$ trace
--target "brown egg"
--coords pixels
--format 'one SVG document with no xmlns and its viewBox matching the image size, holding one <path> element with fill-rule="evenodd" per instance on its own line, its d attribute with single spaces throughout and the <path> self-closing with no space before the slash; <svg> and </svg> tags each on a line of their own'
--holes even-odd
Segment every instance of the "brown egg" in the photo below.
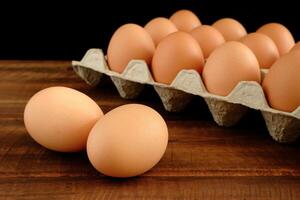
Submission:
<svg viewBox="0 0 300 200">
<path fill-rule="evenodd" d="M 202 71 L 204 60 L 201 48 L 197 42 L 190 34 L 183 32 L 175 32 L 165 37 L 158 45 L 153 57 L 152 64 L 152 73 L 155 81 L 162 83 L 169 84 L 174 80 L 176 76 L 181 70 L 186 69 L 193 69 L 201 73 Z"/>
<path fill-rule="evenodd" d="M 284 55 L 277 60 L 270 69 L 266 75 L 263 82 L 263 87 L 265 94 L 270 106 L 273 108 L 284 111 L 291 112 L 298 108 L 300 105 L 300 58 L 300 51 L 296 50 Z"/>
<path fill-rule="evenodd" d="M 125 24 L 118 29 L 113 35 L 109 43 L 107 54 L 108 63 L 111 70 L 121 73 L 123 72 L 129 62 L 134 59 L 144 60 L 148 64 L 150 64 L 155 48 L 154 43 L 149 33 L 142 27 L 138 25 L 134 24 Z"/>
<path fill-rule="evenodd" d="M 43 146 L 49 149 L 62 152 L 75 152 L 85 149 L 88 135 L 90 131 L 95 124 L 103 115 L 102 111 L 96 103 L 90 98 L 84 94 L 71 88 L 61 87 L 51 87 L 42 90 L 35 94 L 28 102 L 25 108 L 24 115 L 24 121 L 27 131 L 34 140 Z"/>
<path fill-rule="evenodd" d="M 224 18 L 215 22 L 212 26 L 218 30 L 219 31 L 220 31 L 226 41 L 233 41 L 238 40 L 247 34 L 247 32 L 242 24 L 240 24 L 237 20 L 230 18 Z"/>
<path fill-rule="evenodd" d="M 293 46 L 294 46 L 295 42 L 293 37 L 289 30 L 284 26 L 278 23 L 270 23 L 264 25 L 257 30 L 258 33 L 262 33 L 268 36 L 273 40 L 277 47 L 280 55 L 282 55 L 290 51 Z"/>
<path fill-rule="evenodd" d="M 279 53 L 277 48 L 275 44 L 272 39 L 265 35 L 260 33 L 250 33 L 241 39 L 240 42 L 241 42 L 251 49 L 257 58 L 260 66 L 262 68 L 269 68 L 279 57 Z"/>
<path fill-rule="evenodd" d="M 153 19 L 145 25 L 145 29 L 151 36 L 155 44 L 156 47 L 157 45 L 162 39 L 163 38 L 171 33 L 178 31 L 174 23 L 169 20 L 169 19 L 161 17 L 160 17 Z"/>
<path fill-rule="evenodd" d="M 227 42 L 216 49 L 212 52 L 207 61 L 204 67 L 202 75 L 204 83 L 208 92 L 218 95 L 227 96 L 234 88 L 240 81 L 255 81 L 259 83 L 261 79 L 260 75 L 260 71 L 258 62 L 254 54 L 248 47 L 241 43 L 234 41 L 230 41 L 232 42 Z"/>
<path fill-rule="evenodd" d="M 176 12 L 170 17 L 170 19 L 176 26 L 179 31 L 189 32 L 196 27 L 201 25 L 201 23 L 198 17 L 192 12 L 188 10 L 180 10 Z"/>
<path fill-rule="evenodd" d="M 296 50 L 300 50 L 300 42 L 297 42 L 290 51 L 290 52 Z"/>
<path fill-rule="evenodd" d="M 203 52 L 204 58 L 207 58 L 214 49 L 225 42 L 225 40 L 222 34 L 216 29 L 211 26 L 206 25 L 202 25 L 202 26 L 197 27 L 190 32 L 191 35 L 196 39 L 200 46 Z"/>
<path fill-rule="evenodd" d="M 163 118 L 156 111 L 149 107 L 137 104 L 127 104 L 114 109 L 104 115 L 102 119 L 98 121 L 91 131 L 88 138 L 87 145 L 87 151 L 88 157 L 94 167 L 100 172 L 106 175 L 114 177 L 130 177 L 142 174 L 149 170 L 157 164 L 162 157 L 166 149 L 168 142 L 168 128 Z"/>
</svg>

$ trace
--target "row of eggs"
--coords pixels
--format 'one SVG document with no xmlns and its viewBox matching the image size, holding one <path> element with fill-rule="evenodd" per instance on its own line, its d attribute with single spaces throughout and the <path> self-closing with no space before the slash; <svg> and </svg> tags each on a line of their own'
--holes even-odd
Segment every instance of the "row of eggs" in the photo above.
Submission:
<svg viewBox="0 0 300 200">
<path fill-rule="evenodd" d="M 107 58 L 110 69 L 117 72 L 122 73 L 130 61 L 134 59 L 144 60 L 148 65 L 155 81 L 166 84 L 171 84 L 178 72 L 184 69 L 192 69 L 197 71 L 201 75 L 207 90 L 211 93 L 216 95 L 227 96 L 240 81 L 255 81 L 262 84 L 264 90 L 270 106 L 276 109 L 289 112 L 294 111 L 300 104 L 300 93 L 295 92 L 300 90 L 300 58 L 300 42 L 295 45 L 295 41 L 289 30 L 284 26 L 278 23 L 270 23 L 262 26 L 256 32 L 248 34 L 245 28 L 236 20 L 229 18 L 220 19 L 210 26 L 208 25 L 202 25 L 198 17 L 192 12 L 188 10 L 181 10 L 174 13 L 169 19 L 161 17 L 155 18 L 142 27 L 136 24 L 126 24 L 117 29 L 110 40 L 107 52 Z M 269 70 L 263 81 L 259 70 L 263 68 Z"/>
</svg>

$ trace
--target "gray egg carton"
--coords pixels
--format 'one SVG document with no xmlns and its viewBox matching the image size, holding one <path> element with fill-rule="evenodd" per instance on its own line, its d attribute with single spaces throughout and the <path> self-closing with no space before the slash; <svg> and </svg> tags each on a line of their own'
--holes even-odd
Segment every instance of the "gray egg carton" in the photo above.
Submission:
<svg viewBox="0 0 300 200">
<path fill-rule="evenodd" d="M 172 83 L 169 85 L 158 83 L 154 81 L 147 65 L 143 60 L 131 60 L 122 74 L 112 71 L 108 67 L 105 57 L 101 49 L 89 49 L 81 61 L 73 61 L 72 64 L 74 71 L 88 84 L 92 86 L 100 84 L 103 76 L 106 75 L 110 77 L 117 89 L 121 97 L 127 99 L 134 99 L 143 91 L 145 84 L 152 85 L 159 96 L 166 110 L 172 112 L 178 112 L 183 110 L 195 95 L 203 97 L 209 108 L 216 123 L 222 126 L 231 126 L 237 123 L 244 115 L 250 109 L 260 110 L 262 114 L 269 132 L 273 139 L 282 143 L 286 143 L 295 142 L 300 136 L 300 105 L 294 112 L 284 112 L 270 108 L 264 95 L 261 85 L 253 81 L 242 81 L 235 87 L 229 95 L 225 97 L 212 94 L 207 92 L 200 75 L 195 70 L 184 70 L 180 71 Z M 262 71 L 262 75 L 265 75 L 266 71 Z"/>
</svg>

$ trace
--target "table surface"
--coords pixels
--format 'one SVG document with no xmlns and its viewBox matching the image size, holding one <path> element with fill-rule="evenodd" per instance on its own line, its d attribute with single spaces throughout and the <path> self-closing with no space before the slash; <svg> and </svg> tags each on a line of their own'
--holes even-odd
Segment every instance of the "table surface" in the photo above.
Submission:
<svg viewBox="0 0 300 200">
<path fill-rule="evenodd" d="M 118 93 L 113 84 L 108 78 L 99 86 L 93 88 L 84 83 L 72 70 L 70 61 L 0 61 L 0 199 L 136 199 L 227 199 L 285 199 L 300 199 L 300 144 L 286 145 L 277 143 L 269 136 L 261 115 L 258 111 L 250 111 L 237 126 L 229 128 L 219 127 L 214 122 L 204 101 L 200 98 L 195 98 L 185 111 L 181 113 L 169 113 L 164 110 L 159 98 L 152 87 L 147 87 L 139 98 L 135 100 L 125 100 L 119 97 Z M 85 152 L 69 154 L 53 152 L 42 147 L 32 140 L 25 130 L 23 122 L 23 112 L 25 104 L 32 95 L 43 88 L 58 85 L 72 87 L 89 95 L 100 105 L 105 113 L 120 105 L 134 102 L 148 105 L 160 112 L 166 121 L 169 129 L 169 142 L 167 150 L 161 161 L 150 171 L 141 176 L 128 179 L 118 179 L 106 177 L 97 172 L 91 165 L 88 160 Z"/>
</svg>

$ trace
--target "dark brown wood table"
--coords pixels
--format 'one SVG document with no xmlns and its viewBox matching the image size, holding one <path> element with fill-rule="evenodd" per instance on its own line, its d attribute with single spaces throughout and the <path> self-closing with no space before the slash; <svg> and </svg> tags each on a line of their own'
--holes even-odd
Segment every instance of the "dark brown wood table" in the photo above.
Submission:
<svg viewBox="0 0 300 200">
<path fill-rule="evenodd" d="M 185 111 L 181 113 L 169 113 L 165 111 L 157 95 L 151 87 L 146 88 L 137 100 L 127 100 L 121 99 L 112 83 L 109 79 L 105 80 L 102 85 L 94 88 L 87 85 L 73 72 L 69 61 L 0 61 L 0 199 L 147 199 L 248 199 L 277 200 L 300 199 L 300 144 L 286 145 L 277 143 L 269 136 L 260 113 L 256 111 L 249 112 L 238 125 L 231 128 L 218 127 L 213 121 L 207 107 L 201 98 L 195 98 Z M 120 105 L 134 102 L 148 105 L 159 111 L 167 122 L 169 129 L 169 142 L 167 150 L 164 156 L 157 166 L 143 176 L 127 179 L 117 179 L 106 177 L 95 171 L 87 159 L 86 152 L 69 154 L 59 153 L 47 150 L 32 140 L 25 130 L 23 122 L 23 112 L 25 104 L 34 93 L 44 88 L 57 85 L 68 86 L 84 92 L 97 101 L 105 113 Z"/>
</svg>

